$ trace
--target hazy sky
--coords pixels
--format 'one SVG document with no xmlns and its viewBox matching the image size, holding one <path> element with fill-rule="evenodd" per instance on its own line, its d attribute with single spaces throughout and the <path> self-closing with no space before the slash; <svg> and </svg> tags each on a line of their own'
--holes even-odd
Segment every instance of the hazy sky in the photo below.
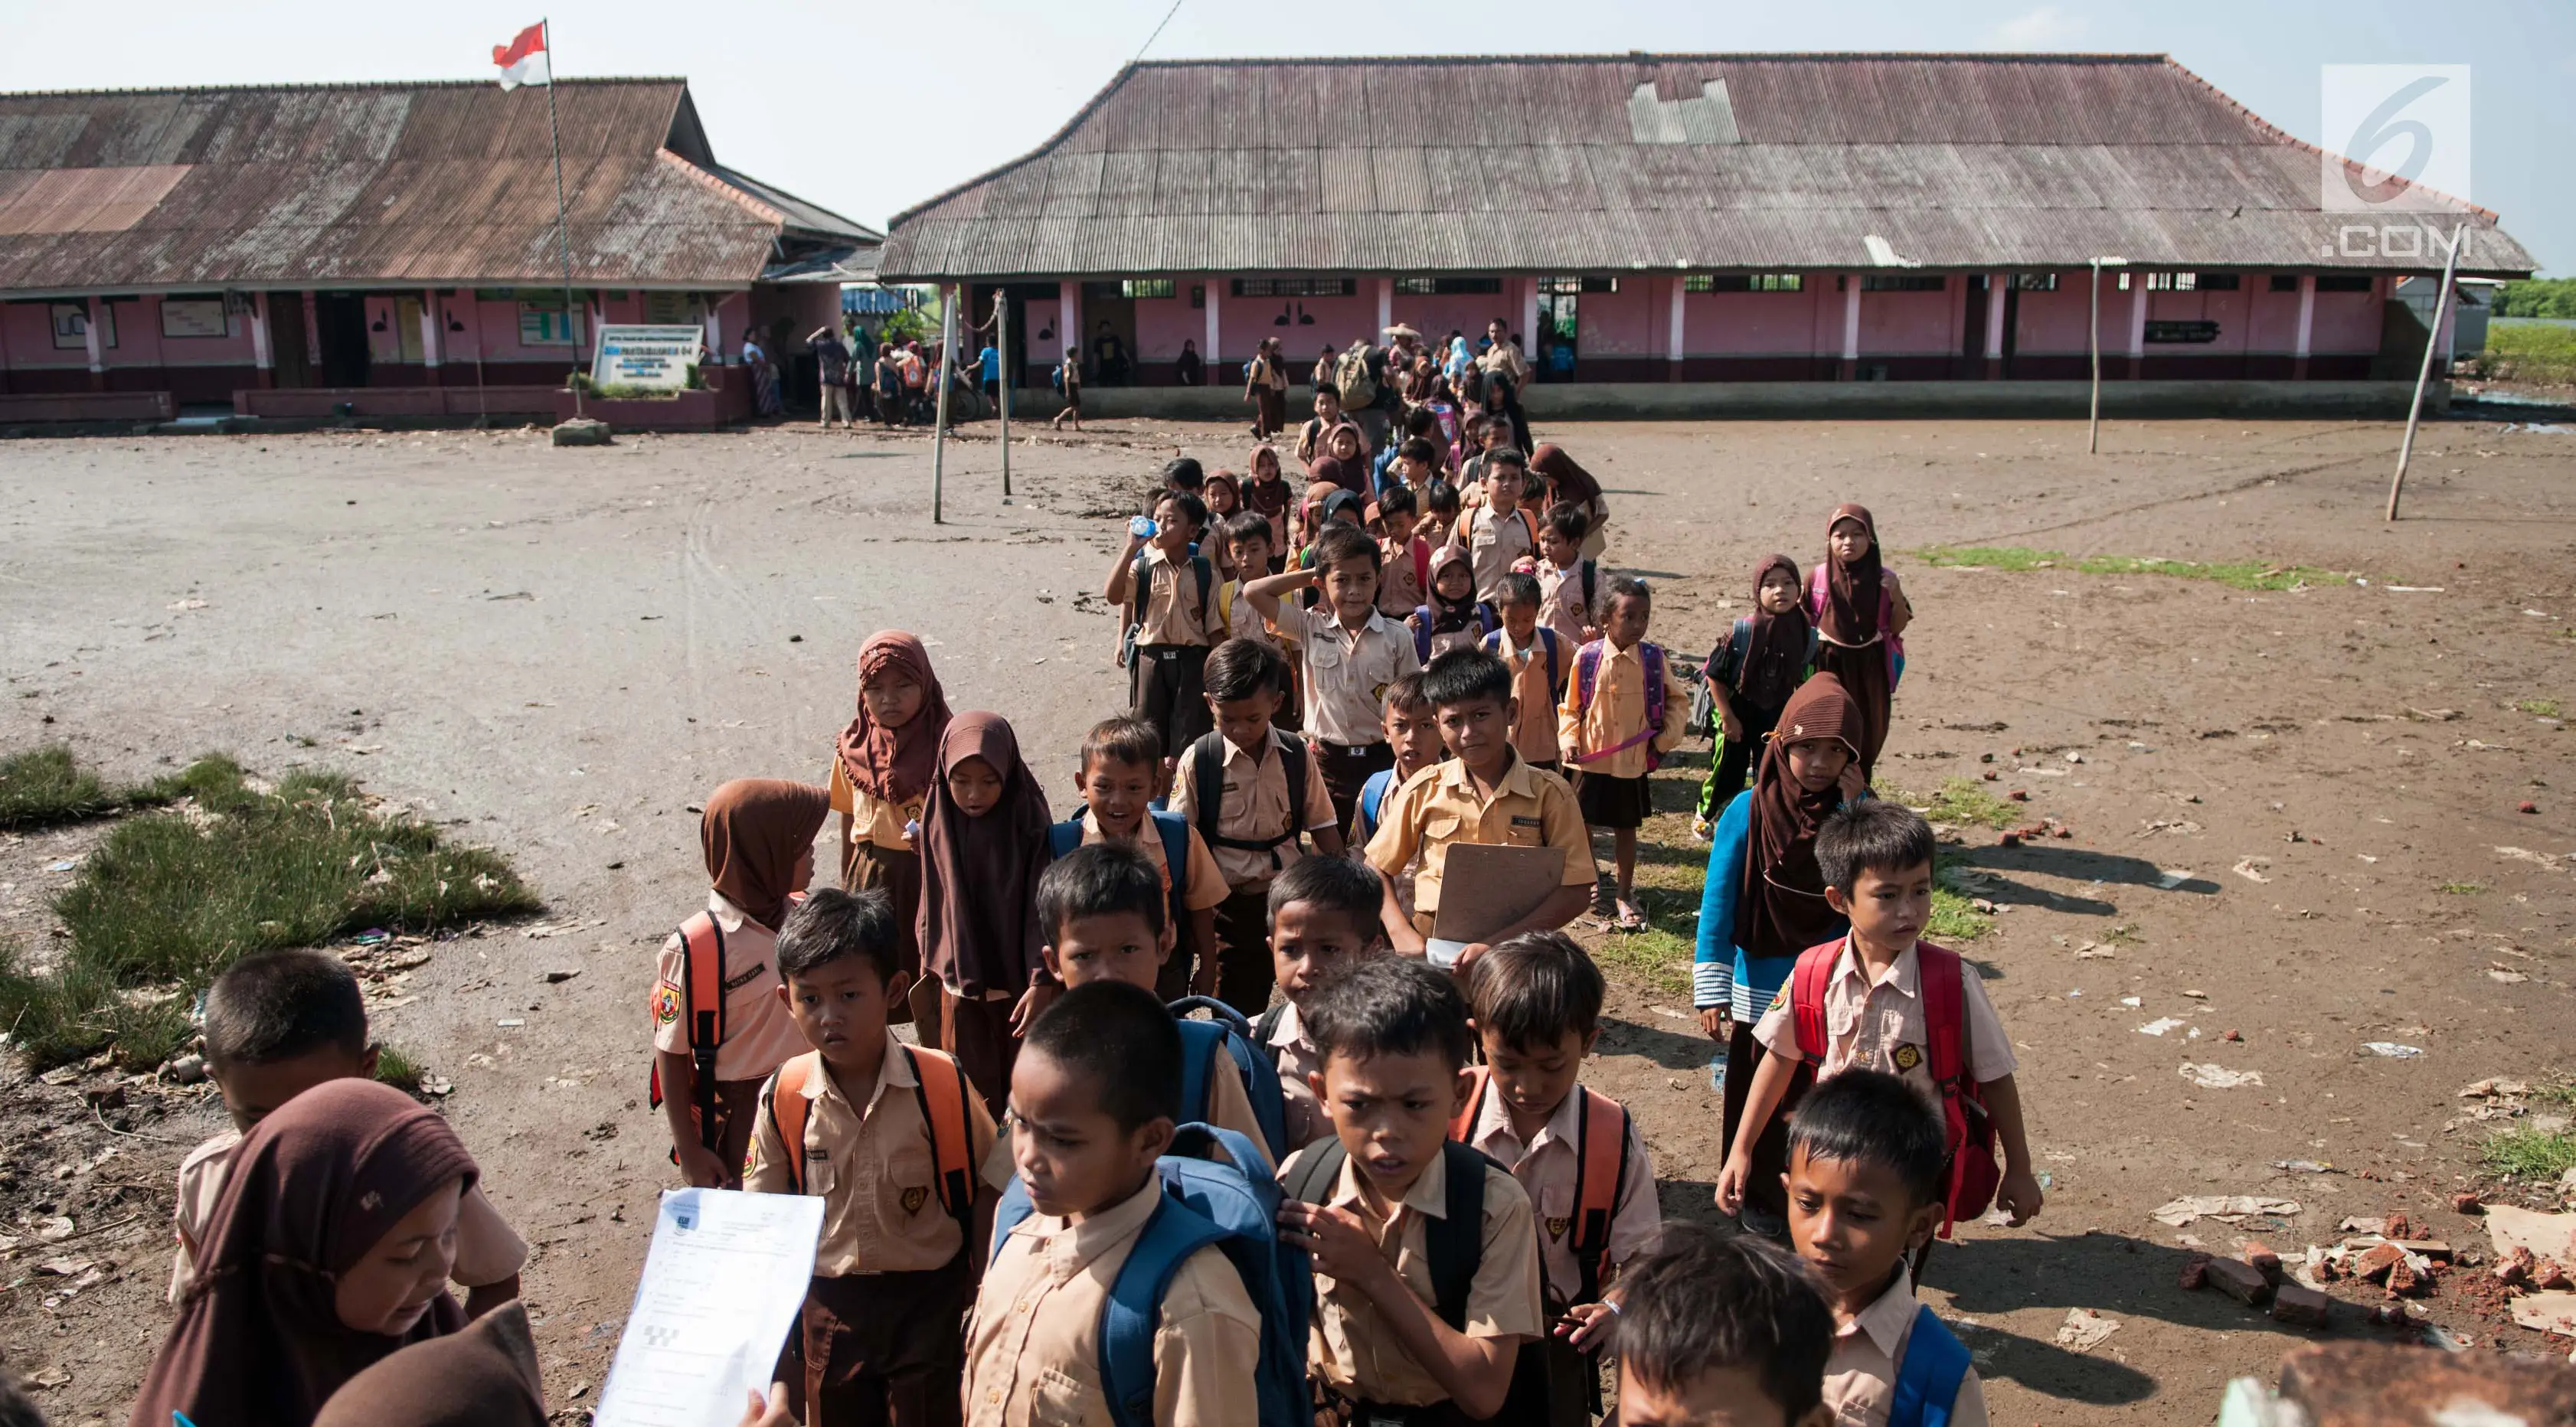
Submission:
<svg viewBox="0 0 2576 1427">
<path fill-rule="evenodd" d="M 115 8 L 111 33 L 87 5 L 0 0 L 0 90 L 482 77 L 491 48 L 546 12 L 555 23 L 559 72 L 569 76 L 680 74 L 689 79 L 716 154 L 727 163 L 870 224 L 1039 144 L 1134 56 L 1171 0 L 978 0 L 742 5 L 664 0 L 450 0 L 437 6 L 281 0 L 234 6 L 135 0 Z M 1979 0 L 1936 6 L 1890 0 L 1820 0 L 1757 6 L 1694 0 L 1482 0 L 1417 4 L 1332 0 L 1262 5 L 1185 0 L 1149 53 L 1156 57 L 1668 51 L 1911 51 L 2024 50 L 2165 52 L 2281 128 L 2318 142 L 2321 63 L 2467 63 L 2474 68 L 2474 201 L 2493 209 L 2553 274 L 2576 272 L 2576 185 L 2568 181 L 2576 118 L 2576 2 L 2501 0 L 2450 13 L 2417 0 L 2158 0 L 2148 4 Z"/>
</svg>

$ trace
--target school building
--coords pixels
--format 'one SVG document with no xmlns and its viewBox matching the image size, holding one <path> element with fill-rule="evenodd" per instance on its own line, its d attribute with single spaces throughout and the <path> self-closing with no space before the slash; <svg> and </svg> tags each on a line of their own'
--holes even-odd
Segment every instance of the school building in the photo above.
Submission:
<svg viewBox="0 0 2576 1427">
<path fill-rule="evenodd" d="M 554 414 L 600 323 L 692 323 L 706 331 L 705 391 L 684 394 L 698 425 L 748 414 L 752 393 L 735 363 L 747 332 L 791 344 L 839 313 L 839 285 L 870 270 L 883 235 L 718 162 L 683 78 L 564 80 L 555 85 L 572 294 L 568 309 L 546 89 L 466 82 L 0 94 L 0 422 L 168 417 L 193 408 L 262 416 Z"/>
<path fill-rule="evenodd" d="M 2394 297 L 2401 283 L 2436 284 L 2452 225 L 2469 225 L 2463 274 L 2527 277 L 2535 263 L 2487 211 L 2451 202 L 2437 214 L 2328 211 L 2321 194 L 2343 166 L 2268 124 L 2164 55 L 1632 55 L 1580 57 L 1146 62 L 1129 66 L 1038 150 L 897 215 L 879 261 L 887 281 L 962 283 L 978 319 L 1003 295 L 1021 386 L 1039 388 L 1067 345 L 1080 345 L 1098 399 L 1100 351 L 1121 353 L 1137 387 L 1167 388 L 1186 342 L 1208 363 L 1207 412 L 1238 410 L 1242 366 L 1263 337 L 1280 336 L 1300 378 L 1321 350 L 1402 322 L 1435 342 L 1503 318 L 1539 370 L 1541 409 L 1616 388 L 1637 409 L 1688 410 L 1675 383 L 1718 400 L 1756 385 L 1785 399 L 1850 384 L 1893 383 L 1918 399 L 1979 384 L 2061 384 L 2087 375 L 2090 264 L 2106 256 L 2100 315 L 2106 377 L 2211 390 L 2412 378 L 2425 333 Z M 1125 396 L 1136 409 L 1190 409 L 1186 395 Z"/>
</svg>

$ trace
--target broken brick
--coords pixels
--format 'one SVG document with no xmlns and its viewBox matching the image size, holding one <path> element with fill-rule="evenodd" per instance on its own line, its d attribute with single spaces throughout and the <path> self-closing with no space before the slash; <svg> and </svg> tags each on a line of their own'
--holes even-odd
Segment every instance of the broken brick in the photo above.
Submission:
<svg viewBox="0 0 2576 1427">
<path fill-rule="evenodd" d="M 2415 1237 L 2410 1219 L 2403 1212 L 2390 1215 L 2382 1231 L 2384 1237 L 2391 1240 L 2405 1240 Z"/>
<path fill-rule="evenodd" d="M 2496 1280 L 2508 1285 L 2522 1285 L 2531 1282 L 2537 1262 L 2529 1247 L 2517 1245 L 2496 1263 L 2491 1272 Z"/>
<path fill-rule="evenodd" d="M 2365 1251 L 2353 1261 L 2352 1268 L 2355 1277 L 2364 1281 L 2384 1282 L 2395 1267 L 2404 1263 L 2405 1257 L 2404 1251 L 2393 1244 L 2382 1243 Z"/>
<path fill-rule="evenodd" d="M 2530 1275 L 2533 1286 L 2541 1290 L 2564 1291 L 2576 1286 L 2576 1281 L 2572 1281 L 2568 1270 L 2554 1259 L 2541 1259 Z"/>
<path fill-rule="evenodd" d="M 2517 812 L 2524 814 L 2536 814 L 2538 809 L 2534 801 L 2523 801 L 2517 805 Z"/>
<path fill-rule="evenodd" d="M 2437 1282 L 2430 1268 L 2419 1271 L 2402 1257 L 2390 1268 L 2386 1282 L 2386 1293 L 2393 1298 L 2418 1296 L 2431 1292 Z"/>
<path fill-rule="evenodd" d="M 2013 831 L 2005 831 L 1999 835 L 1999 845 L 2005 847 L 2016 847 L 2021 845 L 2022 840 L 2019 834 Z"/>
<path fill-rule="evenodd" d="M 2474 1216 L 2483 1212 L 2483 1206 L 2479 1195 L 2472 1191 L 2455 1195 L 2452 1202 L 2456 1212 Z"/>
<path fill-rule="evenodd" d="M 2205 1286 L 2210 1255 L 2196 1253 L 2187 1257 L 2179 1273 L 2179 1286 L 2186 1290 L 2196 1290 Z"/>
<path fill-rule="evenodd" d="M 2259 1241 L 2248 1240 L 2242 1250 L 2243 1259 L 2276 1286 L 2282 1281 L 2282 1265 L 2280 1255 Z"/>
<path fill-rule="evenodd" d="M 2029 801 L 2030 796 L 2027 790 L 2019 789 L 2008 790 L 2007 796 L 2011 801 L 2020 802 L 2025 802 Z"/>
<path fill-rule="evenodd" d="M 2323 1292 L 2295 1283 L 2279 1284 L 2270 1314 L 2278 1322 L 2316 1328 L 2327 1327 L 2332 1299 Z"/>
<path fill-rule="evenodd" d="M 2234 1258 L 2212 1258 L 2206 1266 L 2206 1279 L 2209 1284 L 2248 1305 L 2260 1306 L 2269 1299 L 2273 1291 L 2272 1285 L 2259 1270 L 2252 1265 Z"/>
</svg>

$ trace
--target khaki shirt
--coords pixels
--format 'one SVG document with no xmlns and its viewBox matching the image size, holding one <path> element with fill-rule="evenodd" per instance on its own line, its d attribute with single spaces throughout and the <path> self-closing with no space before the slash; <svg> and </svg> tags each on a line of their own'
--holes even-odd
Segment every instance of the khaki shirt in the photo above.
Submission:
<svg viewBox="0 0 2576 1427">
<path fill-rule="evenodd" d="M 1377 610 L 1389 618 L 1400 621 L 1426 602 L 1427 597 L 1420 571 L 1426 568 L 1430 552 L 1427 542 L 1417 536 L 1400 546 L 1384 539 L 1380 540 L 1381 556 Z M 1424 564 L 1416 565 L 1417 550 Z"/>
<path fill-rule="evenodd" d="M 1824 1378 L 1822 1399 L 1842 1427 L 1885 1427 L 1890 1417 L 1898 1368 L 1917 1320 L 1918 1306 L 1908 1270 L 1900 1260 L 1893 1284 L 1875 1301 L 1851 1321 L 1839 1326 Z M 1980 1377 L 1972 1365 L 1966 1372 L 1953 1399 L 1949 1421 L 1955 1427 L 1988 1427 L 1989 1420 Z"/>
<path fill-rule="evenodd" d="M 1314 1276 L 1317 1304 L 1310 1335 L 1310 1370 L 1349 1397 L 1392 1405 L 1421 1405 L 1446 1400 L 1447 1394 L 1430 1372 L 1414 1360 L 1366 1296 L 1319 1271 Z M 1518 1183 L 1499 1167 L 1487 1165 L 1479 1264 L 1468 1291 L 1462 1333 L 1473 1338 L 1537 1338 L 1546 1334 L 1539 1258 L 1530 1202 Z M 1346 1161 L 1329 1204 L 1356 1213 L 1404 1283 L 1425 1305 L 1436 1301 L 1426 1244 L 1425 1217 L 1446 1217 L 1446 1156 L 1437 1156 L 1413 1184 L 1388 1220 L 1375 1221 L 1362 1196 L 1356 1163 Z"/>
<path fill-rule="evenodd" d="M 1404 675 L 1422 668 L 1410 629 L 1375 610 L 1357 632 L 1344 629 L 1335 614 L 1324 608 L 1302 608 L 1283 601 L 1278 632 L 1298 644 L 1306 731 L 1316 738 L 1350 748 L 1385 742 L 1381 713 L 1386 689 Z"/>
<path fill-rule="evenodd" d="M 1580 679 L 1569 668 L 1555 734 L 1570 768 L 1578 758 L 1610 749 L 1646 731 L 1647 697 L 1646 674 L 1640 645 L 1620 649 L 1602 639 L 1593 693 L 1589 706 L 1582 705 Z M 1677 677 L 1668 650 L 1663 662 L 1664 704 L 1662 724 L 1650 740 L 1657 753 L 1668 752 L 1681 742 L 1688 719 L 1689 693 Z M 1580 762 L 1580 772 L 1622 779 L 1641 777 L 1649 772 L 1648 741 L 1642 740 L 1607 756 Z"/>
<path fill-rule="evenodd" d="M 910 1055 L 892 1037 L 865 1106 L 852 1105 L 816 1051 L 795 1059 L 806 1063 L 801 1093 L 808 1102 L 801 1147 L 806 1192 L 826 1200 L 815 1261 L 816 1277 L 931 1270 L 948 1265 L 965 1246 L 964 1230 L 939 1200 L 930 1130 L 917 1097 L 918 1077 Z M 744 1174 L 746 1191 L 794 1193 L 788 1154 L 774 1116 L 775 1076 L 762 1094 Z M 964 1096 L 969 1128 L 968 1165 L 978 1164 L 994 1140 L 994 1126 L 979 1094 Z"/>
<path fill-rule="evenodd" d="M 1292 831 L 1285 756 L 1279 746 L 1292 736 L 1273 728 L 1269 733 L 1272 744 L 1259 759 L 1220 736 L 1222 751 L 1216 827 L 1220 837 L 1264 841 Z M 1238 892 L 1267 886 L 1280 870 L 1306 854 L 1301 840 L 1293 838 L 1267 851 L 1219 846 L 1213 849 L 1214 861 L 1229 887 Z M 1336 813 L 1321 774 L 1320 760 L 1307 750 L 1304 757 L 1306 786 L 1302 797 L 1307 831 L 1336 827 Z M 1181 757 L 1170 800 L 1170 808 L 1197 827 L 1198 812 L 1209 792 L 1197 787 L 1196 758 L 1185 752 Z"/>
<path fill-rule="evenodd" d="M 1578 1181 L 1581 1089 L 1577 1088 L 1526 1145 L 1515 1135 L 1503 1096 L 1489 1085 L 1467 1142 L 1510 1170 L 1532 1201 L 1548 1302 L 1554 1311 L 1573 1306 L 1580 1284 L 1579 1266 L 1571 1247 Z M 1612 1269 L 1655 1247 L 1660 1239 L 1661 1216 L 1651 1161 L 1633 1112 L 1627 1116 L 1620 1194 L 1613 1204 L 1607 1249 L 1602 1262 L 1602 1283 L 1609 1283 Z"/>
<path fill-rule="evenodd" d="M 1176 563 L 1167 557 L 1160 546 L 1148 545 L 1143 552 L 1148 587 L 1135 595 L 1140 614 L 1139 644 L 1148 645 L 1202 645 L 1212 643 L 1209 630 L 1200 621 L 1201 591 L 1196 571 L 1186 557 Z M 1209 620 L 1216 618 L 1216 603 L 1212 589 L 1206 599 Z M 1212 562 L 1209 577 L 1215 579 Z"/>
<path fill-rule="evenodd" d="M 1513 671 L 1517 714 L 1510 738 L 1519 757 L 1531 763 L 1553 763 L 1559 758 L 1557 692 L 1550 681 L 1551 663 L 1543 629 L 1533 632 L 1532 641 L 1526 649 L 1514 649 L 1508 630 L 1498 630 L 1491 638 L 1491 647 Z M 1580 644 L 1559 637 L 1553 665 L 1555 678 L 1571 682 L 1574 655 Z"/>
<path fill-rule="evenodd" d="M 1591 624 L 1580 560 L 1574 567 L 1559 567 L 1542 560 L 1537 562 L 1537 577 L 1541 591 L 1540 622 L 1558 633 L 1569 649 L 1578 648 L 1586 641 L 1585 630 Z M 1594 593 L 1598 592 L 1600 574 L 1595 566 Z"/>
<path fill-rule="evenodd" d="M 1301 1016 L 1294 1002 L 1285 1003 L 1266 1045 L 1273 1055 L 1282 1087 L 1284 1118 L 1291 1152 L 1336 1133 L 1307 1078 L 1310 1073 L 1321 1074 L 1322 1054 L 1303 1030 Z"/>
<path fill-rule="evenodd" d="M 178 1168 L 174 1216 L 175 1254 L 167 1298 L 175 1305 L 195 1280 L 194 1260 L 222 1190 L 231 1159 L 244 1137 L 238 1130 L 228 1130 L 197 1145 L 183 1160 Z M 498 1284 L 519 1273 L 528 1256 L 528 1248 L 497 1212 L 478 1183 L 463 1195 L 456 1227 L 456 1249 L 449 1279 L 470 1289 Z"/>
<path fill-rule="evenodd" d="M 766 1079 L 784 1060 L 809 1048 L 777 993 L 781 981 L 775 967 L 776 936 L 711 889 L 707 907 L 723 937 L 725 952 L 724 1022 L 726 1035 L 716 1054 L 716 1078 L 723 1083 Z M 689 1054 L 689 989 L 686 983 L 682 936 L 676 930 L 662 946 L 652 1010 L 656 1051 Z"/>
<path fill-rule="evenodd" d="M 1012 1230 L 981 1283 L 966 1339 L 963 1405 L 969 1427 L 1109 1427 L 1112 1419 L 1100 1374 L 1098 1327 L 1104 1298 L 1162 1195 L 1159 1180 L 1151 1180 L 1132 1197 L 1076 1224 L 1055 1216 L 1033 1215 Z M 1162 1301 L 1153 1350 L 1155 1427 L 1240 1427 L 1258 1418 L 1256 1380 L 1261 1323 L 1239 1277 L 1220 1249 L 1209 1245 L 1192 1254 L 1177 1270 Z"/>
<path fill-rule="evenodd" d="M 1534 551 L 1534 517 L 1516 507 L 1512 514 L 1498 518 L 1492 508 L 1481 506 L 1466 517 L 1452 535 L 1452 543 L 1468 549 L 1478 600 L 1499 601 L 1503 576 L 1510 573 L 1515 562 Z"/>
<path fill-rule="evenodd" d="M 831 810 L 848 815 L 847 844 L 852 847 L 867 843 L 896 853 L 916 851 L 906 832 L 907 824 L 917 824 L 927 795 L 899 804 L 859 790 L 848 778 L 846 767 L 835 753 L 827 778 Z"/>
<path fill-rule="evenodd" d="M 1229 896 L 1229 884 L 1212 853 L 1195 827 L 1188 828 L 1183 906 L 1192 911 L 1213 909 Z M 1138 838 L 1121 840 L 1140 851 L 1155 866 L 1168 899 L 1174 881 L 1161 836 L 1151 830 L 1150 819 Z M 1082 845 L 1111 840 L 1100 828 L 1095 814 L 1086 807 L 1082 815 Z"/>
<path fill-rule="evenodd" d="M 1819 1079 L 1856 1066 L 1896 1074 L 1937 1105 L 1939 1091 L 1930 1069 L 1917 949 L 1908 947 L 1873 986 L 1847 935 L 1826 986 L 1824 1007 L 1828 1046 L 1817 1072 Z M 2017 1065 L 2011 1045 L 1973 967 L 1962 963 L 1962 1028 L 1967 1075 L 1981 1085 L 2013 1074 Z M 1772 1053 L 1794 1059 L 1799 1055 L 1789 1002 L 1791 983 L 1786 979 L 1754 1028 L 1755 1038 Z"/>
<path fill-rule="evenodd" d="M 1419 850 L 1423 859 L 1414 880 L 1417 914 L 1436 914 L 1447 847 L 1459 843 L 1564 848 L 1566 856 L 1560 886 L 1593 886 L 1598 880 L 1586 826 L 1566 780 L 1515 757 L 1490 799 L 1477 791 L 1463 762 L 1453 758 L 1416 773 L 1382 804 L 1380 826 L 1365 850 L 1365 860 L 1386 877 L 1399 875 Z"/>
</svg>

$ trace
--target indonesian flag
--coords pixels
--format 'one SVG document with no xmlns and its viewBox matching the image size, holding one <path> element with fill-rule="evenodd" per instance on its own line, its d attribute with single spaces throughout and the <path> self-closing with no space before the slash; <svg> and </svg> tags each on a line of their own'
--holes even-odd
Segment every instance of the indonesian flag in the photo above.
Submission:
<svg viewBox="0 0 2576 1427">
<path fill-rule="evenodd" d="M 542 21 L 523 29 L 508 46 L 495 46 L 492 59 L 500 71 L 499 82 L 504 91 L 523 85 L 546 85 L 550 83 L 550 68 L 545 36 L 546 24 Z"/>
</svg>

